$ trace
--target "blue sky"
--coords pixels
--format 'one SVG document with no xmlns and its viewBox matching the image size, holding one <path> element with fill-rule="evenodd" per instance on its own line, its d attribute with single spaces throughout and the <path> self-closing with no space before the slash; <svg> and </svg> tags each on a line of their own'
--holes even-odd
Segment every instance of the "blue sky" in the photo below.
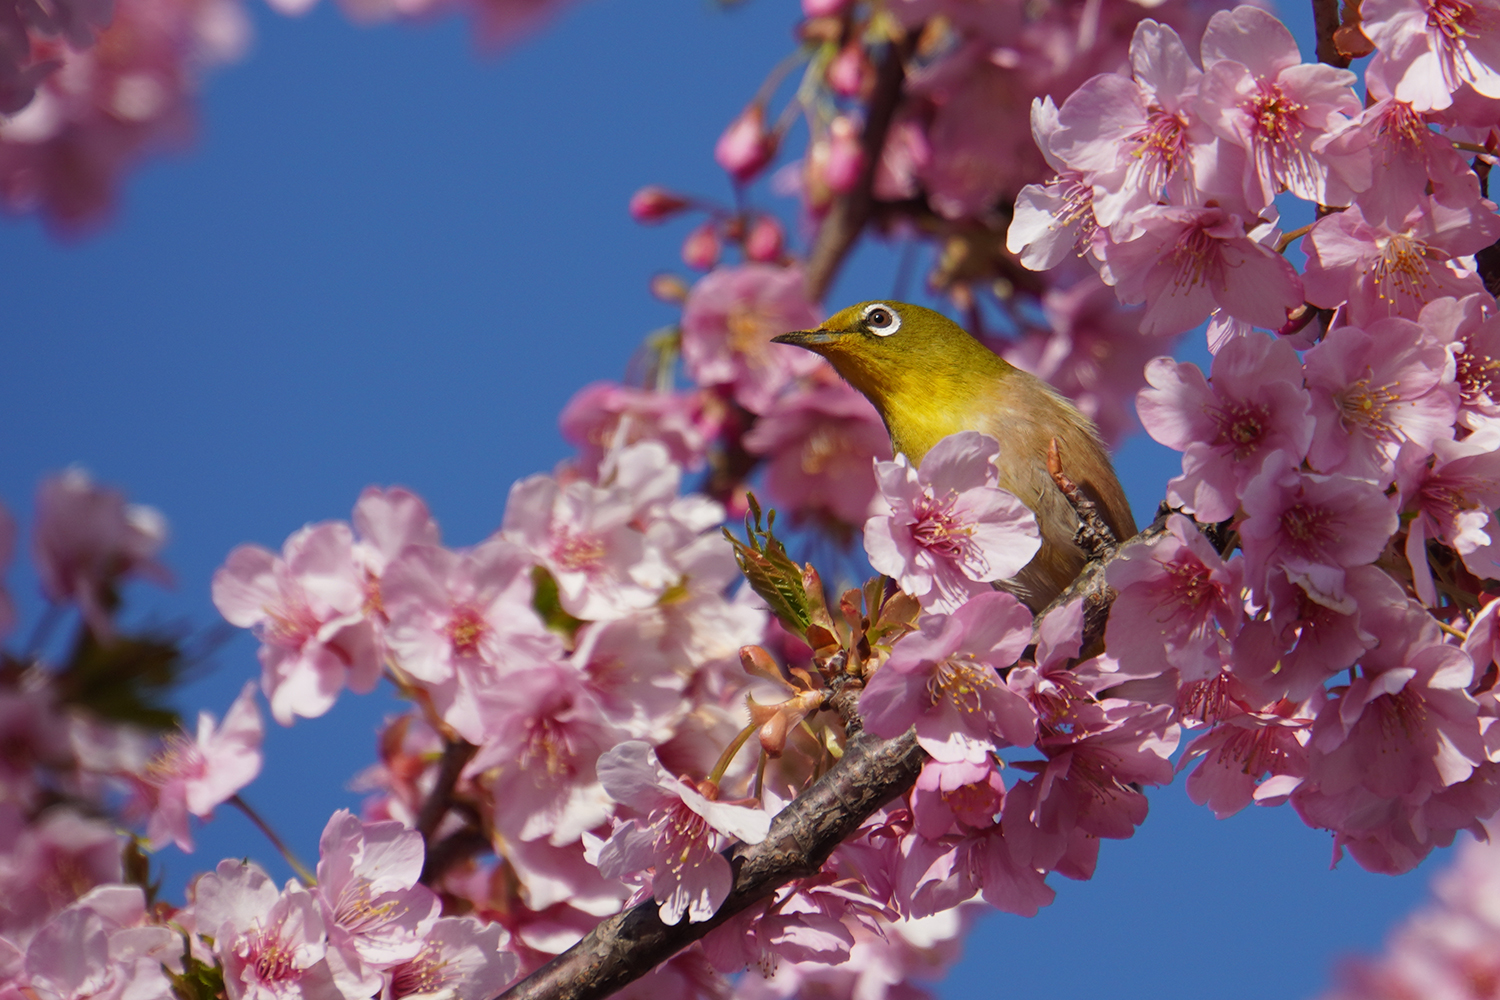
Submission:
<svg viewBox="0 0 1500 1000">
<path fill-rule="evenodd" d="M 112 226 L 79 243 L 57 244 L 34 219 L 1 219 L 0 498 L 26 523 L 37 477 L 76 462 L 168 515 L 174 535 L 165 557 L 179 578 L 173 592 L 136 591 L 138 620 L 204 627 L 219 620 L 208 598 L 209 577 L 233 545 L 249 540 L 274 548 L 305 522 L 346 517 L 365 484 L 407 484 L 429 500 L 451 544 L 474 543 L 498 526 L 509 484 L 565 456 L 555 417 L 574 390 L 594 379 L 619 377 L 641 336 L 675 317 L 645 291 L 651 273 L 676 268 L 684 224 L 649 230 L 631 223 L 624 208 L 632 190 L 652 181 L 719 198 L 730 190 L 711 158 L 712 143 L 790 44 L 795 3 L 753 0 L 726 11 L 705 0 L 593 0 L 570 9 L 547 30 L 495 58 L 478 55 L 461 21 L 357 29 L 326 3 L 301 21 L 281 18 L 249 0 L 258 40 L 247 58 L 206 81 L 197 144 L 131 175 Z M 1329 871 L 1330 840 L 1285 809 L 1249 811 L 1222 823 L 1187 800 L 1180 783 L 1152 795 L 1152 816 L 1133 840 L 1103 846 L 1099 875 L 1089 884 L 1058 880 L 1059 900 L 1035 919 L 988 918 L 941 996 L 1109 995 L 1115 998 L 1311 996 L 1340 952 L 1376 948 L 1387 927 L 1425 894 L 1425 871 L 1401 880 L 1366 874 L 1349 862 Z M 347 781 L 373 759 L 373 729 L 397 705 L 382 694 L 345 698 L 328 717 L 269 733 L 267 770 L 246 793 L 307 859 L 331 810 L 359 804 Z M 240 816 L 228 810 L 202 832 L 197 855 L 160 854 L 172 886 L 224 856 L 250 853 L 287 875 Z M 253 640 L 240 635 L 217 654 L 214 668 L 182 692 L 181 708 L 222 713 L 244 680 L 257 674 Z M 1139 518 L 1149 518 L 1178 457 L 1138 437 L 1118 459 Z M 889 294 L 897 266 L 886 248 L 867 247 L 844 273 L 829 305 Z M 22 559 L 6 580 L 32 621 L 39 607 L 34 577 Z M 1306 13 L 1293 29 L 1307 39 Z"/>
</svg>

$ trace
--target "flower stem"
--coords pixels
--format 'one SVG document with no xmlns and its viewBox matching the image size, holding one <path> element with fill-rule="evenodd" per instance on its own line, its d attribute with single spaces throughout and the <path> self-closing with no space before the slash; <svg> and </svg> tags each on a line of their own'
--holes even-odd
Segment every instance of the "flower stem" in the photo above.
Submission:
<svg viewBox="0 0 1500 1000">
<path fill-rule="evenodd" d="M 752 723 L 740 732 L 721 755 L 708 779 L 716 784 L 722 781 L 723 777 L 734 757 L 743 746 L 753 732 L 758 731 L 759 725 Z"/>
<path fill-rule="evenodd" d="M 262 832 L 290 866 L 301 881 L 308 886 L 316 885 L 316 878 L 295 855 L 268 824 L 240 795 L 236 794 L 227 801 L 241 810 L 258 829 Z"/>
</svg>

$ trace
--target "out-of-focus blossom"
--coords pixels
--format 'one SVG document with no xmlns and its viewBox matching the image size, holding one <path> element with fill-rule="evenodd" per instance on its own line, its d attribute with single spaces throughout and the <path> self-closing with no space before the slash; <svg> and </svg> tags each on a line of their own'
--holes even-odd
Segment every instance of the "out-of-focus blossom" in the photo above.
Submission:
<svg viewBox="0 0 1500 1000">
<path fill-rule="evenodd" d="M 689 470 L 703 466 L 708 440 L 714 429 L 702 392 L 660 392 L 600 381 L 581 388 L 563 409 L 558 421 L 564 437 L 581 450 L 576 463 L 584 474 L 595 475 L 608 450 L 654 439 L 665 445 L 673 460 Z"/>
<path fill-rule="evenodd" d="M 777 137 L 767 129 L 765 109 L 761 103 L 753 103 L 725 130 L 716 144 L 714 154 L 716 162 L 736 180 L 742 183 L 754 177 L 770 162 L 777 150 Z"/>
<path fill-rule="evenodd" d="M 696 283 L 685 305 L 682 322 L 682 352 L 687 371 L 698 385 L 728 385 L 736 401 L 754 413 L 764 413 L 793 378 L 815 371 L 822 362 L 816 355 L 788 345 L 772 344 L 770 338 L 786 332 L 814 328 L 820 320 L 814 305 L 807 299 L 801 270 L 761 264 L 749 264 L 717 269 Z"/>
<path fill-rule="evenodd" d="M 997 459 L 1001 448 L 995 439 L 971 430 L 943 438 L 925 455 L 920 469 L 913 468 L 904 455 L 875 466 L 881 494 L 891 513 L 870 518 L 865 527 L 865 547 L 874 569 L 895 579 L 903 590 L 919 599 L 927 612 L 954 613 L 970 598 L 990 590 L 989 583 L 1014 577 L 1034 557 L 1041 544 L 1035 517 L 1014 495 L 998 487 Z"/>
<path fill-rule="evenodd" d="M 11 212 L 39 212 L 53 227 L 72 233 L 100 221 L 110 210 L 121 173 L 150 152 L 179 145 L 192 132 L 193 99 L 203 68 L 238 59 L 248 46 L 252 28 L 241 6 L 233 0 L 185 3 L 180 0 L 87 0 L 83 3 L 48 4 L 45 9 L 62 14 L 71 24 L 63 38 L 26 37 L 39 59 L 32 67 L 57 66 L 37 84 L 34 69 L 26 78 L 36 85 L 35 96 L 16 114 L 0 122 L 0 206 Z M 100 26 L 108 24 L 89 45 L 90 23 Z M 42 5 L 25 5 L 42 17 Z M 0 65 L 0 87 L 5 87 L 4 70 Z"/>
<path fill-rule="evenodd" d="M 548 476 L 534 476 L 514 484 L 507 502 L 502 531 L 549 571 L 557 583 L 562 609 L 583 620 L 612 620 L 651 606 L 678 577 L 657 537 L 649 536 L 640 521 L 653 506 L 664 504 L 676 494 L 681 469 L 672 463 L 663 444 L 645 441 L 616 453 L 612 462 L 614 478 L 603 486 L 580 480 L 564 484 Z"/>
<path fill-rule="evenodd" d="M 684 240 L 681 251 L 681 256 L 684 263 L 697 270 L 707 271 L 718 263 L 722 250 L 717 221 L 710 220 L 701 224 L 693 229 Z"/>
<path fill-rule="evenodd" d="M 75 468 L 44 479 L 37 490 L 33 547 L 35 563 L 43 591 L 52 602 L 74 601 L 95 635 L 103 639 L 114 635 L 110 618 L 115 586 L 127 576 L 143 576 L 161 583 L 170 582 L 170 574 L 154 558 L 168 537 L 165 518 L 153 508 L 126 503 L 123 493 L 96 485 L 85 471 Z"/>
<path fill-rule="evenodd" d="M 637 190 L 632 196 L 629 203 L 629 212 L 636 221 L 650 224 L 664 221 L 680 212 L 691 204 L 689 199 L 661 187 L 652 185 Z"/>
<path fill-rule="evenodd" d="M 875 462 L 890 456 L 889 435 L 875 410 L 862 395 L 841 381 L 783 395 L 743 439 L 746 450 L 767 457 L 766 488 L 778 507 L 799 522 L 809 521 L 831 527 L 842 524 L 857 527 L 865 522 L 877 491 L 874 470 Z"/>
<path fill-rule="evenodd" d="M 25 950 L 23 996 L 34 996 L 42 1000 L 170 1000 L 175 994 L 166 971 L 181 971 L 182 939 L 169 927 L 148 925 L 145 894 L 135 885 L 106 885 L 93 889 L 40 928 Z"/>
<path fill-rule="evenodd" d="M 184 733 L 167 735 L 162 749 L 135 778 L 139 809 L 148 810 L 147 837 L 153 850 L 172 842 L 186 852 L 194 849 L 187 816 L 209 819 L 215 808 L 235 795 L 257 776 L 262 766 L 263 725 L 254 697 L 254 682 L 248 682 L 228 710 L 220 726 L 208 711 L 200 711 L 196 737 L 190 740 Z"/>
</svg>

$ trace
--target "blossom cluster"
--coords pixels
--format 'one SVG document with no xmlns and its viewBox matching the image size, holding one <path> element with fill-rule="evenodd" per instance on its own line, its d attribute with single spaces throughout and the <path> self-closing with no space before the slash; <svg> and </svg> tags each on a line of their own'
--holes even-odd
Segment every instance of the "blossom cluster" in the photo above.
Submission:
<svg viewBox="0 0 1500 1000">
<path fill-rule="evenodd" d="M 1485 290 L 1470 257 L 1500 238 L 1500 221 L 1454 141 L 1483 147 L 1500 114 L 1491 90 L 1488 48 L 1467 38 L 1486 36 L 1496 13 L 1485 3 L 1436 4 L 1395 0 L 1363 8 L 1363 29 L 1380 49 L 1365 73 L 1368 107 L 1359 100 L 1351 71 L 1302 62 L 1295 39 L 1281 22 L 1260 8 L 1244 6 L 1212 16 L 1200 42 L 1201 68 L 1174 29 L 1147 18 L 1138 25 L 1130 46 L 1131 73 L 1093 76 L 1057 106 L 1048 98 L 1033 104 L 1032 129 L 1056 176 L 1021 192 L 1007 242 L 1028 268 L 1049 269 L 1076 253 L 1094 266 L 1124 303 L 1144 303 L 1143 332 L 1182 333 L 1214 315 L 1220 328 L 1235 324 L 1279 330 L 1307 317 L 1305 305 L 1342 310 L 1341 320 L 1359 328 L 1381 317 L 1414 318 L 1427 301 Z M 1331 210 L 1306 232 L 1307 267 L 1302 275 L 1286 260 L 1275 199 L 1282 192 Z M 1417 16 L 1438 27 L 1414 36 Z"/>
</svg>

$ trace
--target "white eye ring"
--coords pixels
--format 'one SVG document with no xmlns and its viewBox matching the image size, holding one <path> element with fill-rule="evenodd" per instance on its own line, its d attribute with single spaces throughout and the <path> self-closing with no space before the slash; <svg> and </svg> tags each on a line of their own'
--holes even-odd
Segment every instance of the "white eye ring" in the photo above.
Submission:
<svg viewBox="0 0 1500 1000">
<path fill-rule="evenodd" d="M 862 313 L 866 329 L 878 336 L 885 337 L 893 335 L 900 329 L 901 323 L 900 315 L 892 308 L 882 303 L 877 302 L 866 306 Z"/>
</svg>

